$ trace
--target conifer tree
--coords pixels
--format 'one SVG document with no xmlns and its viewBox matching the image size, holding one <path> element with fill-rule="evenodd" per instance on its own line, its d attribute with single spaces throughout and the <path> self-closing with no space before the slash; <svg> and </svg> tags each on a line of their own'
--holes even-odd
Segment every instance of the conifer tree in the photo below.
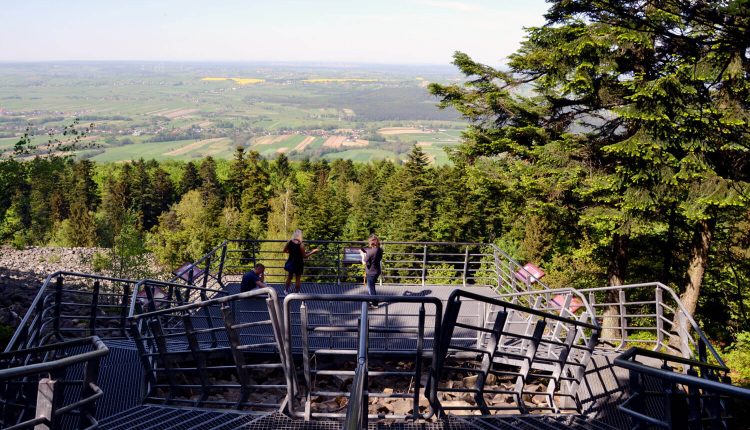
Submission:
<svg viewBox="0 0 750 430">
<path fill-rule="evenodd" d="M 267 163 L 261 159 L 260 154 L 255 151 L 250 151 L 247 155 L 247 167 L 243 179 L 243 186 L 240 205 L 240 212 L 245 222 L 245 231 L 249 238 L 251 236 L 258 237 L 264 232 L 270 209 L 269 205 L 270 195 L 270 177 Z"/>
<path fill-rule="evenodd" d="M 244 148 L 238 145 L 235 150 L 234 159 L 230 166 L 226 184 L 227 188 L 227 205 L 236 208 L 240 208 L 241 204 L 241 198 L 245 183 L 245 179 L 247 168 L 247 163 L 244 154 Z"/>
<path fill-rule="evenodd" d="M 194 163 L 191 161 L 185 164 L 182 178 L 181 178 L 178 189 L 179 189 L 179 195 L 183 195 L 191 190 L 197 189 L 201 183 L 201 179 L 199 175 L 198 170 Z"/>
</svg>

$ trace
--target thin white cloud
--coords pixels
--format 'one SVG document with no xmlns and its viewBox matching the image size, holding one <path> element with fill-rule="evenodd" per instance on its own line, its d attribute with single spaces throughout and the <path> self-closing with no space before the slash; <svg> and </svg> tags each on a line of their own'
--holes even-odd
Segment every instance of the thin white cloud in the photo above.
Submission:
<svg viewBox="0 0 750 430">
<path fill-rule="evenodd" d="M 471 12 L 480 11 L 482 8 L 478 5 L 455 1 L 431 0 L 417 0 L 416 3 L 427 6 L 438 8 L 449 9 L 458 11 Z"/>
</svg>

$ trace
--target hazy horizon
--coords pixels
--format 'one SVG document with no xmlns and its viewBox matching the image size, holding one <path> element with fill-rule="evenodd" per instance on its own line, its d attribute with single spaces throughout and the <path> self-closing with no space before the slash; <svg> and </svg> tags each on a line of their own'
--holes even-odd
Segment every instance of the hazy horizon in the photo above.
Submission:
<svg viewBox="0 0 750 430">
<path fill-rule="evenodd" d="M 518 2 L 418 0 L 367 2 L 285 0 L 265 3 L 222 0 L 208 4 L 194 0 L 149 2 L 142 0 L 119 3 L 89 0 L 62 2 L 41 0 L 6 5 L 3 10 L 4 19 L 0 29 L 0 40 L 13 41 L 4 45 L 1 63 L 100 62 L 237 63 L 349 65 L 397 65 L 434 66 L 450 64 L 454 50 L 464 51 L 479 61 L 496 66 L 503 64 L 507 56 L 517 50 L 524 34 L 523 27 L 541 25 L 547 6 L 543 0 Z"/>
</svg>

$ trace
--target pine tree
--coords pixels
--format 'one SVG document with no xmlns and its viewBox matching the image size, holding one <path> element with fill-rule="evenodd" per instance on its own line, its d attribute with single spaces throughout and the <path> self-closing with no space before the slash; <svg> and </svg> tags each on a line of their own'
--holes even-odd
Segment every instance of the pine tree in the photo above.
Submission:
<svg viewBox="0 0 750 430">
<path fill-rule="evenodd" d="M 245 183 L 245 177 L 247 169 L 247 163 L 244 154 L 244 148 L 240 146 L 236 147 L 234 159 L 230 166 L 228 178 L 226 183 L 227 187 L 227 205 L 237 208 L 240 208 L 241 204 L 241 198 Z"/>
<path fill-rule="evenodd" d="M 199 175 L 198 170 L 192 161 L 187 163 L 184 168 L 183 175 L 180 181 L 178 189 L 181 196 L 191 190 L 197 189 L 201 184 L 201 179 Z"/>
<path fill-rule="evenodd" d="M 249 237 L 261 237 L 265 229 L 270 209 L 269 203 L 270 197 L 270 177 L 267 163 L 261 159 L 260 154 L 255 151 L 250 151 L 247 155 L 247 167 L 244 176 L 243 187 L 240 204 L 240 211 L 245 221 L 246 233 Z"/>
</svg>

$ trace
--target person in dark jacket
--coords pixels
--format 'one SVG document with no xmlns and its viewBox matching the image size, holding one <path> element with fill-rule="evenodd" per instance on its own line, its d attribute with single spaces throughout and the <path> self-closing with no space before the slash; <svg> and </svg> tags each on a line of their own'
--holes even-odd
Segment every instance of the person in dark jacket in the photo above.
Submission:
<svg viewBox="0 0 750 430">
<path fill-rule="evenodd" d="M 242 278 L 240 291 L 243 292 L 249 291 L 255 288 L 266 288 L 267 286 L 264 282 L 264 273 L 265 269 L 264 265 L 259 263 L 254 268 L 254 269 L 244 274 Z"/>
<path fill-rule="evenodd" d="M 380 245 L 380 240 L 375 234 L 371 234 L 368 240 L 369 247 L 360 249 L 363 263 L 365 266 L 365 278 L 368 290 L 370 295 L 377 295 L 375 288 L 376 283 L 381 273 L 381 266 L 383 251 Z M 373 300 L 370 304 L 371 307 L 377 307 L 379 303 Z"/>
<path fill-rule="evenodd" d="M 289 255 L 285 264 L 284 268 L 288 273 L 285 286 L 285 292 L 289 293 L 292 292 L 290 288 L 292 276 L 295 275 L 295 289 L 293 292 L 300 293 L 301 283 L 301 276 L 303 272 L 305 259 L 319 251 L 320 250 L 316 248 L 309 252 L 306 252 L 302 236 L 302 230 L 296 229 L 291 238 L 284 247 L 283 252 L 288 253 Z"/>
</svg>

